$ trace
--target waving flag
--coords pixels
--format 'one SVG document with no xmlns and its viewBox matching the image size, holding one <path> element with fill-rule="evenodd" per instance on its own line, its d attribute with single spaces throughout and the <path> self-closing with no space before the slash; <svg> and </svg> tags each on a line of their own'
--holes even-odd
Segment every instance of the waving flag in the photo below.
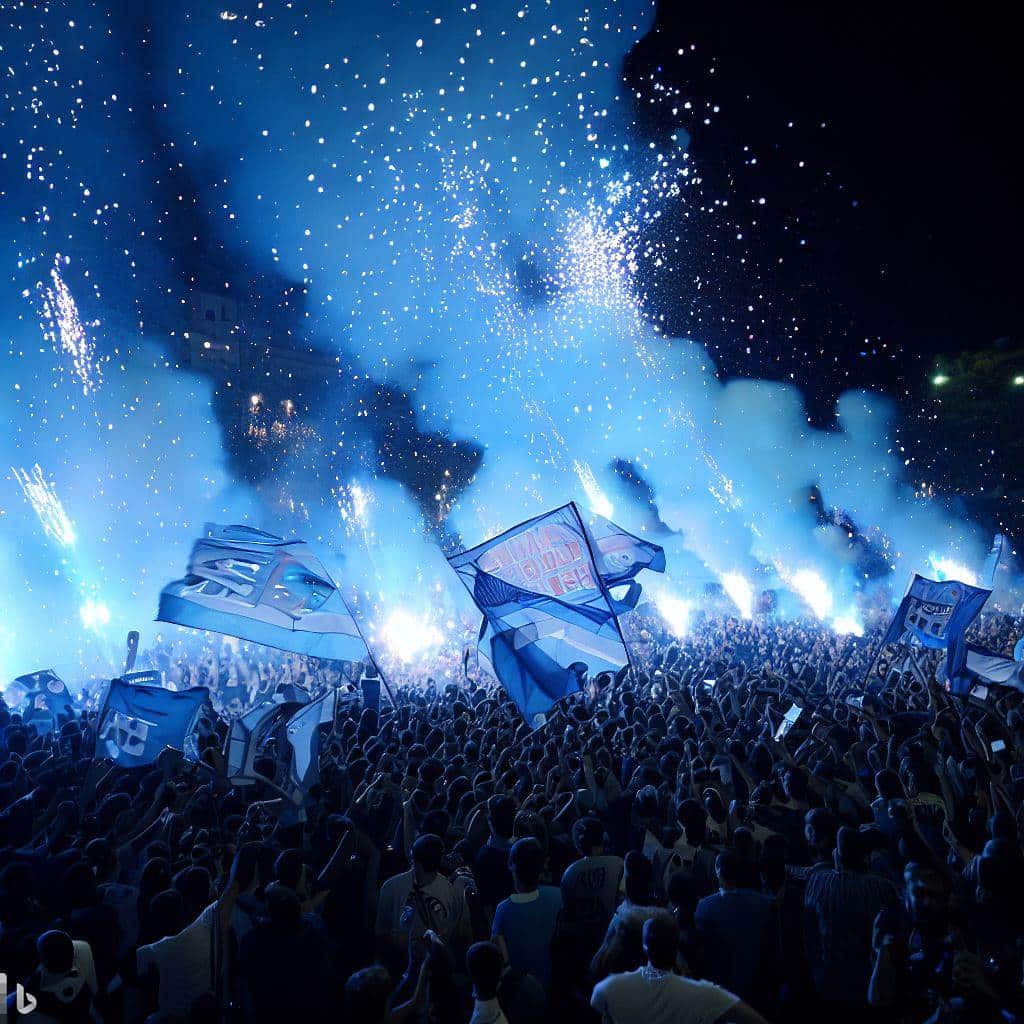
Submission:
<svg viewBox="0 0 1024 1024">
<path fill-rule="evenodd" d="M 962 695 L 969 693 L 973 685 L 979 682 L 986 685 L 998 685 L 1024 691 L 1024 664 L 981 647 L 971 644 L 965 644 L 962 657 L 958 653 L 952 673 L 948 676 L 951 692 Z"/>
<path fill-rule="evenodd" d="M 272 647 L 324 659 L 360 661 L 369 654 L 364 640 L 342 596 L 321 563 L 303 541 L 285 539 L 244 526 L 206 525 L 206 535 L 194 544 L 185 578 L 169 584 L 162 590 L 157 618 L 161 621 L 218 632 Z"/>
<path fill-rule="evenodd" d="M 895 614 L 883 642 L 936 649 L 944 649 L 962 635 L 977 616 L 991 592 L 956 581 L 934 581 L 915 575 L 910 587 Z"/>
<path fill-rule="evenodd" d="M 297 711 L 288 721 L 286 728 L 287 738 L 293 749 L 292 768 L 292 779 L 299 788 L 305 791 L 319 778 L 318 766 L 320 750 L 320 725 L 333 723 L 339 699 L 349 703 L 355 700 L 350 694 L 340 695 L 337 690 L 329 690 Z"/>
<path fill-rule="evenodd" d="M 609 594 L 613 608 L 617 614 L 634 609 L 643 589 L 635 578 L 644 569 L 664 573 L 666 565 L 664 550 L 659 546 L 636 537 L 602 516 L 594 515 L 588 523 L 584 525 L 590 539 L 590 548 L 600 577 Z M 616 590 L 624 584 L 628 587 L 621 597 Z"/>
<path fill-rule="evenodd" d="M 207 687 L 197 687 L 182 691 L 175 691 L 156 686 L 131 684 L 116 678 L 110 684 L 101 714 L 95 756 L 108 758 L 123 767 L 137 767 L 152 764 L 167 746 L 183 752 L 209 694 Z"/>
<path fill-rule="evenodd" d="M 19 676 L 13 680 L 6 692 L 7 701 L 14 707 L 21 706 L 24 722 L 35 725 L 41 733 L 51 731 L 62 719 L 75 715 L 73 701 L 65 683 L 51 668 Z"/>
<path fill-rule="evenodd" d="M 257 705 L 231 723 L 227 745 L 227 777 L 240 785 L 250 785 L 257 777 L 254 766 L 262 741 L 281 723 L 287 720 L 297 712 L 307 700 L 278 699 L 280 693 L 275 693 L 274 697 Z"/>
<path fill-rule="evenodd" d="M 615 613 L 633 607 L 640 593 L 634 578 L 642 568 L 664 568 L 662 549 L 638 539 L 603 519 L 589 531 L 574 504 L 570 504 L 523 523 L 496 537 L 449 560 L 484 616 L 478 651 L 529 723 L 534 724 L 560 699 L 583 688 L 587 677 L 606 671 L 616 672 L 628 663 L 628 655 Z M 628 584 L 627 596 L 616 601 L 608 587 Z"/>
</svg>

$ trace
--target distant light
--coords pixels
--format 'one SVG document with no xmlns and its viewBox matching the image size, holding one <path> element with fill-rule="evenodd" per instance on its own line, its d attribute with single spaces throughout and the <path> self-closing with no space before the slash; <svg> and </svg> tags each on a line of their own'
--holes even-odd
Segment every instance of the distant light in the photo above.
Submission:
<svg viewBox="0 0 1024 1024">
<path fill-rule="evenodd" d="M 424 617 L 420 616 L 405 608 L 397 608 L 389 617 L 382 629 L 380 638 L 389 651 L 402 662 L 407 663 L 417 656 L 440 646 L 444 639 L 440 631 Z"/>
<path fill-rule="evenodd" d="M 261 398 L 260 394 L 252 394 L 250 397 L 250 402 L 251 406 L 256 407 L 260 404 Z"/>
<path fill-rule="evenodd" d="M 936 374 L 932 379 L 933 385 L 937 386 L 941 386 L 947 383 L 949 379 L 948 375 L 940 374 Z"/>
<path fill-rule="evenodd" d="M 690 620 L 693 609 L 692 603 L 667 591 L 663 590 L 655 595 L 654 600 L 656 606 L 669 631 L 675 636 L 679 638 L 685 637 L 689 630 Z"/>
<path fill-rule="evenodd" d="M 92 600 L 88 600 L 80 607 L 79 614 L 84 627 L 95 632 L 110 623 L 110 612 L 104 604 Z"/>
<path fill-rule="evenodd" d="M 1014 377 L 1012 382 L 1014 386 L 1020 386 L 1024 385 L 1024 375 L 1018 375 Z"/>
</svg>

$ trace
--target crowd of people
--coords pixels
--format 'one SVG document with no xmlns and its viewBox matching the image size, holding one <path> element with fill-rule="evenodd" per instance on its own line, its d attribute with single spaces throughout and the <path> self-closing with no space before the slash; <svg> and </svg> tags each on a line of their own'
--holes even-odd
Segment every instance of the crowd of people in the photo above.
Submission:
<svg viewBox="0 0 1024 1024">
<path fill-rule="evenodd" d="M 395 687 L 395 701 L 364 707 L 358 682 L 345 670 L 224 643 L 195 660 L 169 646 L 149 653 L 170 686 L 208 685 L 217 706 L 194 761 L 168 748 L 148 770 L 123 770 L 94 757 L 97 712 L 87 706 L 49 733 L 23 723 L 17 711 L 0 705 L 0 961 L 14 1018 L 20 983 L 40 1021 L 195 1024 L 208 1021 L 484 1024 L 645 1024 L 784 1021 L 990 1022 L 1024 1017 L 1020 813 L 1024 791 L 1024 698 L 1014 690 L 993 689 L 962 700 L 943 690 L 938 657 L 891 648 L 876 659 L 881 622 L 861 637 L 840 636 L 817 622 L 697 616 L 683 639 L 668 635 L 654 617 L 634 624 L 634 666 L 557 705 L 540 728 L 529 728 L 497 685 L 480 678 L 456 650 L 436 677 Z M 224 748 L 230 719 L 284 684 L 312 690 L 337 684 L 353 691 L 323 730 L 317 783 L 293 800 L 281 787 L 287 745 L 279 733 L 267 740 L 247 787 L 226 780 Z M 1021 620 L 988 613 L 974 627 L 987 647 L 1008 651 L 1021 633 Z"/>
</svg>

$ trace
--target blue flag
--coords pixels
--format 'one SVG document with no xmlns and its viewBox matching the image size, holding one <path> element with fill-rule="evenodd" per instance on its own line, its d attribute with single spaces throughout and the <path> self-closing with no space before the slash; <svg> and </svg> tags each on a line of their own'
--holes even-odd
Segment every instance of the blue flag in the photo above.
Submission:
<svg viewBox="0 0 1024 1024">
<path fill-rule="evenodd" d="M 162 590 L 157 620 L 218 632 L 272 647 L 324 659 L 359 661 L 368 656 L 366 645 L 346 603 L 322 564 L 302 541 L 285 539 L 244 526 L 206 525 L 206 535 L 194 544 L 185 578 L 169 584 Z"/>
<path fill-rule="evenodd" d="M 976 617 L 992 591 L 971 586 L 958 581 L 934 581 L 915 575 L 910 587 L 897 609 L 883 642 L 936 649 L 948 649 L 966 630 Z"/>
<path fill-rule="evenodd" d="M 74 716 L 74 703 L 65 683 L 51 668 L 15 677 L 5 694 L 9 703 L 20 710 L 26 723 L 35 725 L 39 733 L 48 733 L 66 719 Z"/>
<path fill-rule="evenodd" d="M 200 711 L 208 700 L 209 690 L 203 686 L 177 692 L 157 686 L 131 684 L 115 678 L 110 684 L 101 715 L 95 756 L 108 758 L 123 767 L 137 767 L 152 764 L 167 746 L 183 752 L 195 727 Z"/>
<path fill-rule="evenodd" d="M 528 723 L 535 724 L 557 701 L 583 688 L 587 678 L 603 671 L 617 672 L 629 662 L 616 614 L 634 606 L 640 592 L 634 578 L 642 568 L 664 568 L 662 549 L 638 539 L 603 519 L 589 531 L 574 503 L 520 524 L 477 547 L 448 559 L 484 616 L 479 645 L 480 656 L 512 698 Z M 609 593 L 609 586 L 628 585 L 627 595 L 617 600 Z"/>
<path fill-rule="evenodd" d="M 957 650 L 951 673 L 948 677 L 950 691 L 956 694 L 967 695 L 976 684 L 989 685 L 997 685 L 1024 691 L 1024 664 L 1013 659 L 973 644 L 964 644 L 962 653 Z"/>
</svg>

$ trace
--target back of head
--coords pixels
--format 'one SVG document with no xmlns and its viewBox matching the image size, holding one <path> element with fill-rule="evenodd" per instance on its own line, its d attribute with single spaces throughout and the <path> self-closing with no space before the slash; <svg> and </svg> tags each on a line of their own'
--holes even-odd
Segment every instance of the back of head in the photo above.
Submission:
<svg viewBox="0 0 1024 1024">
<path fill-rule="evenodd" d="M 277 858 L 274 865 L 275 878 L 283 885 L 297 891 L 302 878 L 304 864 L 302 850 L 293 848 L 282 851 Z"/>
<path fill-rule="evenodd" d="M 182 871 L 174 878 L 174 888 L 180 892 L 185 904 L 186 912 L 190 913 L 193 909 L 205 907 L 209 903 L 211 896 L 211 879 L 209 871 L 204 867 L 193 866 Z"/>
<path fill-rule="evenodd" d="M 604 846 L 604 827 L 600 820 L 594 817 L 586 817 L 576 822 L 572 831 L 574 845 L 582 855 L 589 856 Z"/>
<path fill-rule="evenodd" d="M 516 812 L 516 805 L 512 798 L 502 793 L 489 798 L 487 802 L 487 816 L 493 835 L 506 840 L 513 837 Z"/>
<path fill-rule="evenodd" d="M 844 826 L 838 830 L 836 840 L 836 847 L 839 866 L 853 870 L 862 868 L 865 854 L 864 847 L 860 834 L 857 829 Z"/>
<path fill-rule="evenodd" d="M 735 852 L 727 850 L 720 853 L 716 860 L 716 871 L 720 884 L 724 887 L 734 887 L 739 885 L 742 872 L 740 859 Z"/>
<path fill-rule="evenodd" d="M 433 874 L 439 870 L 444 854 L 444 845 L 442 839 L 437 835 L 428 833 L 418 837 L 412 845 L 412 860 L 424 873 Z"/>
<path fill-rule="evenodd" d="M 650 891 L 653 872 L 651 863 L 643 853 L 634 850 L 627 853 L 624 864 L 624 885 L 627 899 L 633 904 L 642 905 L 647 904 L 650 899 Z"/>
<path fill-rule="evenodd" d="M 385 967 L 374 965 L 355 972 L 349 978 L 345 986 L 346 1021 L 352 1024 L 382 1024 L 385 1018 L 391 987 L 390 979 Z"/>
<path fill-rule="evenodd" d="M 680 934 L 678 925 L 671 916 L 659 914 L 645 921 L 643 928 L 643 946 L 649 962 L 654 967 L 661 970 L 670 970 L 674 967 L 678 951 Z"/>
<path fill-rule="evenodd" d="M 292 888 L 278 882 L 267 887 L 266 894 L 266 902 L 270 924 L 272 929 L 279 934 L 291 934 L 296 932 L 300 929 L 302 915 L 301 906 L 298 895 Z"/>
<path fill-rule="evenodd" d="M 500 980 L 504 970 L 504 959 L 498 947 L 490 942 L 478 942 L 471 946 L 466 955 L 466 969 L 473 983 L 474 994 L 478 1000 L 488 1000 L 496 997 Z"/>
<path fill-rule="evenodd" d="M 57 930 L 49 930 L 40 935 L 36 943 L 36 951 L 39 958 L 39 963 L 43 970 L 53 974 L 67 974 L 71 969 L 74 962 L 74 949 L 71 937 L 65 932 Z"/>
<path fill-rule="evenodd" d="M 530 837 L 517 840 L 513 845 L 509 854 L 509 866 L 519 888 L 528 892 L 537 888 L 543 868 L 545 855 L 542 846 L 536 839 Z"/>
</svg>

